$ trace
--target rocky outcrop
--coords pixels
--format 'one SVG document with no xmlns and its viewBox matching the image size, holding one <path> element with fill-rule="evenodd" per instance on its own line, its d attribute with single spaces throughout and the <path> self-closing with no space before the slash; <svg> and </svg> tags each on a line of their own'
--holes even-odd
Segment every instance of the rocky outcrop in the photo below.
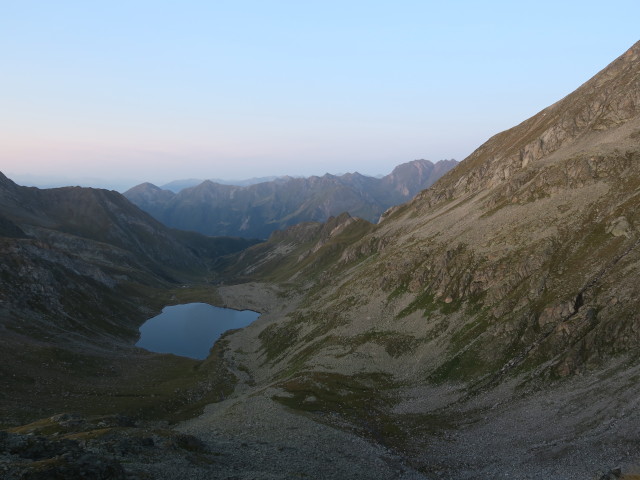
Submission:
<svg viewBox="0 0 640 480">
<path fill-rule="evenodd" d="M 213 462 L 209 448 L 196 437 L 159 428 L 138 424 L 132 419 L 120 415 L 100 416 L 88 418 L 75 413 L 65 413 L 31 424 L 13 428 L 9 431 L 0 431 L 0 473 L 3 479 L 69 479 L 124 480 L 148 478 L 152 474 L 156 479 L 158 472 L 153 473 L 155 464 L 163 463 L 167 464 L 186 462 L 197 469 L 196 455 Z"/>
</svg>

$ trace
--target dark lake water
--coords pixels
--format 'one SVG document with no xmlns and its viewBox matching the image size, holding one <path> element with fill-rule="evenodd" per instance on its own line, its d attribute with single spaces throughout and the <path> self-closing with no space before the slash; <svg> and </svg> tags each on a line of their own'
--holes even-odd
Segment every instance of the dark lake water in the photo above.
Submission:
<svg viewBox="0 0 640 480">
<path fill-rule="evenodd" d="M 141 336 L 136 346 L 158 353 L 168 353 L 198 359 L 206 358 L 215 341 L 227 330 L 245 327 L 258 318 L 259 313 L 247 310 L 241 311 L 217 307 L 202 303 L 192 303 L 180 305 L 165 307 L 161 314 L 146 321 L 140 328 Z"/>
</svg>

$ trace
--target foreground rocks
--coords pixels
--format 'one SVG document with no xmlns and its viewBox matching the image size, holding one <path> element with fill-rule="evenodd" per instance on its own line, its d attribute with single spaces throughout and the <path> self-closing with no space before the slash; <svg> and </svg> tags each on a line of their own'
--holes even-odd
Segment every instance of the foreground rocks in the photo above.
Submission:
<svg viewBox="0 0 640 480">
<path fill-rule="evenodd" d="M 167 457 L 186 464 L 193 461 L 193 455 L 209 455 L 209 448 L 195 437 L 154 426 L 137 426 L 132 419 L 118 415 L 88 419 L 77 414 L 61 414 L 32 424 L 0 432 L 0 478 L 10 480 L 62 479 L 131 480 L 158 477 L 146 467 L 163 463 Z"/>
<path fill-rule="evenodd" d="M 127 417 L 117 416 L 88 418 L 75 414 L 62 414 L 28 425 L 0 432 L 0 478 L 8 480 L 63 479 L 133 480 L 152 479 L 284 479 L 288 478 L 359 479 L 391 479 L 418 480 L 426 478 L 405 465 L 401 458 L 386 449 L 351 434 L 316 423 L 286 410 L 264 397 L 255 397 L 223 402 L 217 414 L 203 416 L 172 430 L 161 424 L 137 424 Z M 187 432 L 198 433 L 199 438 Z"/>
</svg>

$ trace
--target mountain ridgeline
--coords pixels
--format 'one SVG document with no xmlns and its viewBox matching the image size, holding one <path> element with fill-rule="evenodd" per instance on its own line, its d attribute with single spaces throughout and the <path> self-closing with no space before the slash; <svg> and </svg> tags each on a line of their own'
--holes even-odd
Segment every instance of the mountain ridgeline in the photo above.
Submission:
<svg viewBox="0 0 640 480">
<path fill-rule="evenodd" d="M 640 42 L 578 90 L 519 125 L 490 139 L 439 181 L 407 203 L 390 209 L 377 225 L 364 229 L 351 219 L 336 229 L 330 257 L 317 238 L 301 237 L 297 226 L 241 253 L 231 271 L 266 278 L 315 278 L 314 296 L 306 302 L 308 310 L 340 312 L 338 325 L 345 336 L 358 336 L 375 329 L 382 336 L 407 336 L 406 351 L 397 352 L 410 363 L 421 357 L 423 364 L 415 365 L 423 378 L 464 380 L 484 378 L 487 382 L 511 371 L 539 368 L 548 375 L 563 376 L 582 371 L 616 351 L 632 351 L 640 345 L 635 300 L 640 261 L 640 83 Z M 370 355 L 371 368 L 393 372 L 395 363 L 383 355 Z M 322 344 L 330 339 L 319 335 L 310 357 L 323 351 Z M 309 343 L 309 336 L 300 336 L 303 343 L 286 347 L 292 351 Z M 283 321 L 298 329 L 303 328 L 293 317 Z M 350 298 L 355 302 L 350 308 L 336 308 Z"/>
<path fill-rule="evenodd" d="M 327 174 L 321 177 L 298 178 L 281 177 L 271 181 L 246 186 L 226 185 L 206 181 L 176 193 L 147 183 L 136 186 L 124 193 L 129 200 L 168 226 L 218 236 L 228 235 L 249 238 L 266 238 L 274 231 L 299 223 L 313 221 L 322 221 L 345 212 L 375 223 L 382 213 L 389 208 L 407 201 L 420 191 L 431 186 L 434 182 L 457 164 L 455 160 L 445 160 L 435 163 L 425 160 L 416 160 L 397 166 L 391 174 L 381 178 L 369 177 L 354 172 L 338 176 Z"/>
</svg>

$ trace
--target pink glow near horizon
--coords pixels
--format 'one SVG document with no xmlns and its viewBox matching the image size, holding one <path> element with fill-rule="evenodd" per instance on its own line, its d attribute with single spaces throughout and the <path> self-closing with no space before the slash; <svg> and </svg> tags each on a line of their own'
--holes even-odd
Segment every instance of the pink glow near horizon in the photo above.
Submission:
<svg viewBox="0 0 640 480">
<path fill-rule="evenodd" d="M 419 158 L 461 160 L 492 135 L 520 122 L 572 91 L 636 42 L 640 2 L 628 0 L 611 0 L 603 10 L 600 2 L 581 2 L 579 12 L 568 2 L 539 1 L 530 5 L 495 1 L 459 4 L 403 0 L 397 3 L 356 1 L 350 2 L 200 2 L 160 3 L 149 0 L 98 3 L 64 1 L 50 2 L 8 2 L 0 18 L 0 50 L 4 62 L 0 82 L 0 172 L 19 175 L 120 178 L 159 183 L 181 178 L 241 178 L 287 174 L 304 175 L 357 171 L 367 174 L 387 173 L 398 164 Z M 616 29 L 600 27 L 615 23 Z"/>
</svg>

